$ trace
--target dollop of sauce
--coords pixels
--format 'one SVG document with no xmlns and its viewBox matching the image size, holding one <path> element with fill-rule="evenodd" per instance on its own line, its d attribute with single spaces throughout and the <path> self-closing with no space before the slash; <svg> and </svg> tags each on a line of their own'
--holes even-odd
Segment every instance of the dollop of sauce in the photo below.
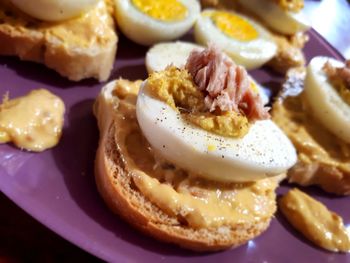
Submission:
<svg viewBox="0 0 350 263">
<path fill-rule="evenodd" d="M 297 189 L 292 189 L 284 196 L 279 200 L 279 207 L 289 222 L 308 239 L 315 244 L 327 250 L 338 252 L 350 252 L 350 236 L 344 225 L 341 217 L 335 213 L 328 210 L 326 206 Z"/>
<path fill-rule="evenodd" d="M 47 90 L 43 89 L 38 89 L 30 92 L 27 95 L 9 100 L 4 98 L 4 102 L 0 105 L 0 143 L 13 142 L 17 147 L 31 151 L 39 152 L 55 146 L 59 141 L 62 131 L 65 108 L 63 101 L 58 97 Z"/>
<path fill-rule="evenodd" d="M 136 188 L 149 200 L 167 214 L 177 217 L 181 223 L 186 223 L 195 228 L 228 226 L 241 223 L 254 224 L 270 219 L 275 211 L 275 190 L 278 184 L 277 178 L 265 179 L 250 183 L 220 183 L 199 178 L 167 161 L 155 153 L 143 136 L 137 122 L 134 99 L 129 98 L 137 96 L 133 87 L 124 87 L 124 85 L 131 85 L 131 82 L 118 82 L 114 95 L 123 94 L 119 98 L 118 108 L 114 113 L 114 124 L 116 128 L 114 137 L 116 145 L 122 154 L 123 159 L 130 171 Z M 127 90 L 130 90 L 130 94 L 125 96 Z"/>
<path fill-rule="evenodd" d="M 180 21 L 184 19 L 188 15 L 188 11 L 185 5 L 181 1 L 175 0 L 159 0 L 155 1 L 151 0 L 132 0 L 132 4 L 140 10 L 140 11 L 157 20 L 168 22 Z"/>
</svg>

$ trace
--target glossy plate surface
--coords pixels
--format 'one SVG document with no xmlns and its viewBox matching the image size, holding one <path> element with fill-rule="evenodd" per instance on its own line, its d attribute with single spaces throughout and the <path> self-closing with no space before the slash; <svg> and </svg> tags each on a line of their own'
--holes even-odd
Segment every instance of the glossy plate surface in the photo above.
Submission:
<svg viewBox="0 0 350 263">
<path fill-rule="evenodd" d="M 199 254 L 158 242 L 134 230 L 107 209 L 97 192 L 93 177 L 95 152 L 97 147 L 98 133 L 95 120 L 92 114 L 92 104 L 102 85 L 94 81 L 85 81 L 77 83 L 69 82 L 43 66 L 10 58 L 0 57 L 0 97 L 8 91 L 11 98 L 26 94 L 30 89 L 43 88 L 49 89 L 63 99 L 67 107 L 63 136 L 58 146 L 42 153 L 32 153 L 21 151 L 10 145 L 0 145 L 0 190 L 19 206 L 43 224 L 68 240 L 89 252 L 107 261 L 130 262 L 156 262 L 160 261 L 171 262 L 182 260 L 189 262 L 344 262 L 350 262 L 350 254 L 340 254 L 332 253 L 316 248 L 288 226 L 283 217 L 279 214 L 273 219 L 270 227 L 264 234 L 247 244 L 235 249 L 216 253 Z M 117 58 L 111 80 L 120 76 L 131 79 L 145 78 L 144 56 L 146 49 L 121 38 Z M 350 197 L 337 197 L 326 194 L 314 188 L 304 189 L 343 217 L 346 224 L 350 229 L 350 211 L 349 207 Z M 340 55 L 323 40 L 315 31 L 310 31 L 310 41 L 304 49 L 308 59 L 317 55 L 325 55 L 341 59 Z M 278 89 L 283 78 L 265 69 L 252 71 L 253 76 L 266 87 L 270 87 L 274 95 Z M 277 190 L 279 194 L 286 192 L 290 186 L 284 185 Z"/>
</svg>

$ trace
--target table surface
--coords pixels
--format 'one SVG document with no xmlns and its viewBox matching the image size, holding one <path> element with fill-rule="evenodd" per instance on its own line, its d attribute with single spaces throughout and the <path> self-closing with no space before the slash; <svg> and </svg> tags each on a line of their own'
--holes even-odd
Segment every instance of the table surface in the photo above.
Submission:
<svg viewBox="0 0 350 263">
<path fill-rule="evenodd" d="M 21 262 L 25 261 L 36 262 L 100 262 L 100 260 L 89 254 L 60 237 L 33 219 L 19 208 L 0 192 L 0 262 Z M 313 27 L 335 47 L 345 58 L 350 59 L 350 5 L 349 1 L 343 0 L 324 0 L 322 1 L 305 1 L 305 12 L 311 22 Z"/>
</svg>

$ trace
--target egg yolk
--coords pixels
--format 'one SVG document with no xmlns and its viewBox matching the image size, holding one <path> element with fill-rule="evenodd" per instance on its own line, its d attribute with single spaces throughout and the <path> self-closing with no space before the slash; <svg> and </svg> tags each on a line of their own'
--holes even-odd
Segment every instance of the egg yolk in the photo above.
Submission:
<svg viewBox="0 0 350 263">
<path fill-rule="evenodd" d="M 184 19 L 187 15 L 188 11 L 185 5 L 183 5 L 180 1 L 176 0 L 156 0 L 158 1 L 150 0 L 132 0 L 133 5 L 139 9 L 140 11 L 157 20 L 168 22 L 179 21 Z"/>
<path fill-rule="evenodd" d="M 244 42 L 251 41 L 258 37 L 258 33 L 254 26 L 245 19 L 230 13 L 220 11 L 216 11 L 211 14 L 211 18 L 216 26 L 218 28 L 225 34 L 230 37 L 236 40 Z"/>
<path fill-rule="evenodd" d="M 195 85 L 191 76 L 187 70 L 183 69 L 179 69 L 173 66 L 170 66 L 163 71 L 155 72 L 151 74 L 147 80 L 147 88 L 154 97 L 166 103 L 179 113 L 185 120 L 207 131 L 215 133 L 224 136 L 238 138 L 242 137 L 248 133 L 250 125 L 247 117 L 239 113 L 233 111 L 227 112 L 218 112 L 215 114 L 206 111 L 204 101 L 204 95 Z"/>
<path fill-rule="evenodd" d="M 259 91 L 257 85 L 252 81 L 250 81 L 250 87 L 255 93 L 259 93 Z"/>
</svg>

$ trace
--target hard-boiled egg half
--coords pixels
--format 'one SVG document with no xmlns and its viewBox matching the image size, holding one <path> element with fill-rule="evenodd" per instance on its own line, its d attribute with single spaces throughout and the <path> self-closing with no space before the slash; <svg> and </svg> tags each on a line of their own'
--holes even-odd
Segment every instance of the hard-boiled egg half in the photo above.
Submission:
<svg viewBox="0 0 350 263">
<path fill-rule="evenodd" d="M 172 65 L 182 69 L 186 63 L 187 59 L 191 52 L 195 49 L 203 51 L 204 47 L 193 43 L 180 41 L 174 42 L 160 43 L 151 47 L 146 54 L 145 62 L 148 73 L 151 73 L 155 71 L 159 71 L 164 70 L 167 66 Z M 250 76 L 251 82 L 251 87 L 260 94 L 263 104 L 267 104 L 269 102 L 269 98 L 263 88 Z"/>
<path fill-rule="evenodd" d="M 207 97 L 202 97 L 188 91 L 193 88 L 200 92 L 200 88 L 196 86 L 195 81 L 188 78 L 190 71 L 185 70 L 191 63 L 187 62 L 186 66 L 181 69 L 170 67 L 152 74 L 142 85 L 137 98 L 136 109 L 137 120 L 143 133 L 155 152 L 159 153 L 162 157 L 178 166 L 191 172 L 195 175 L 216 181 L 227 182 L 248 182 L 285 173 L 297 160 L 296 152 L 292 144 L 280 129 L 269 119 L 250 121 L 249 126 L 241 136 L 230 136 L 224 133 L 211 132 L 201 126 L 197 126 L 186 118 L 194 108 L 172 107 L 168 97 L 164 100 L 158 99 L 164 95 L 169 94 L 170 90 L 177 90 L 176 96 L 185 103 L 191 101 L 196 105 L 203 105 L 199 100 L 203 99 L 204 104 Z M 238 70 L 237 66 L 226 59 L 227 64 L 221 63 L 216 70 L 225 70 Z M 211 59 L 205 55 L 208 54 L 204 51 L 199 53 L 192 53 L 190 57 L 198 55 L 196 59 Z M 231 82 L 224 84 L 237 90 L 242 86 L 235 86 L 236 79 L 226 80 Z M 225 58 L 218 53 L 213 53 L 212 62 Z M 244 118 L 248 121 L 243 112 L 238 112 L 236 123 Z M 223 75 L 214 74 L 207 72 L 212 77 L 221 80 Z M 212 46 L 206 52 L 216 52 L 216 48 Z M 189 89 L 182 89 L 185 85 L 190 85 Z M 237 129 L 244 129 L 244 126 L 237 126 Z M 223 88 L 217 81 L 218 89 Z M 225 126 L 235 124 L 226 122 Z M 154 93 L 155 89 L 161 93 Z M 211 114 L 204 111 L 204 114 Z"/>
<path fill-rule="evenodd" d="M 234 62 L 243 66 L 248 69 L 258 68 L 272 58 L 276 53 L 277 47 L 271 37 L 269 32 L 256 22 L 249 18 L 234 12 L 216 10 L 212 9 L 209 9 L 202 12 L 195 25 L 194 35 L 197 42 L 203 45 L 207 45 L 209 43 L 214 43 L 232 58 Z"/>
<path fill-rule="evenodd" d="M 295 149 L 289 140 L 279 128 L 270 120 L 257 121 L 253 124 L 248 133 L 242 138 L 235 138 L 220 136 L 199 128 L 183 120 L 176 111 L 167 104 L 151 96 L 147 89 L 147 82 L 145 82 L 138 96 L 136 109 L 138 121 L 144 135 L 153 148 L 165 158 L 179 166 L 192 172 L 199 176 L 216 181 L 229 182 L 242 182 L 251 181 L 281 174 L 294 165 L 297 159 Z"/>
<path fill-rule="evenodd" d="M 45 0 L 11 0 L 12 3 L 22 11 L 35 18 L 46 21 L 53 21 L 53 22 L 66 20 L 80 15 L 82 14 L 97 4 L 100 0 Z"/>
<path fill-rule="evenodd" d="M 118 24 L 121 30 L 127 37 L 136 42 L 143 45 L 150 45 L 159 42 L 175 39 L 186 33 L 192 26 L 200 13 L 200 6 L 197 0 L 160 0 L 156 1 L 148 0 L 115 0 L 116 6 L 116 16 Z"/>
<path fill-rule="evenodd" d="M 282 9 L 275 1 L 267 0 L 239 0 L 239 3 L 245 8 L 259 17 L 270 27 L 277 32 L 289 35 L 294 34 L 301 31 L 305 31 L 310 28 L 310 24 L 309 20 L 305 17 L 301 11 L 297 12 L 287 11 Z"/>
<path fill-rule="evenodd" d="M 350 105 L 346 103 L 332 84 L 331 84 L 322 68 L 327 61 L 335 67 L 344 67 L 344 63 L 328 57 L 316 57 L 312 59 L 307 68 L 307 73 L 305 81 L 305 86 L 304 90 L 307 101 L 315 117 L 330 131 L 335 135 L 350 144 Z"/>
</svg>

